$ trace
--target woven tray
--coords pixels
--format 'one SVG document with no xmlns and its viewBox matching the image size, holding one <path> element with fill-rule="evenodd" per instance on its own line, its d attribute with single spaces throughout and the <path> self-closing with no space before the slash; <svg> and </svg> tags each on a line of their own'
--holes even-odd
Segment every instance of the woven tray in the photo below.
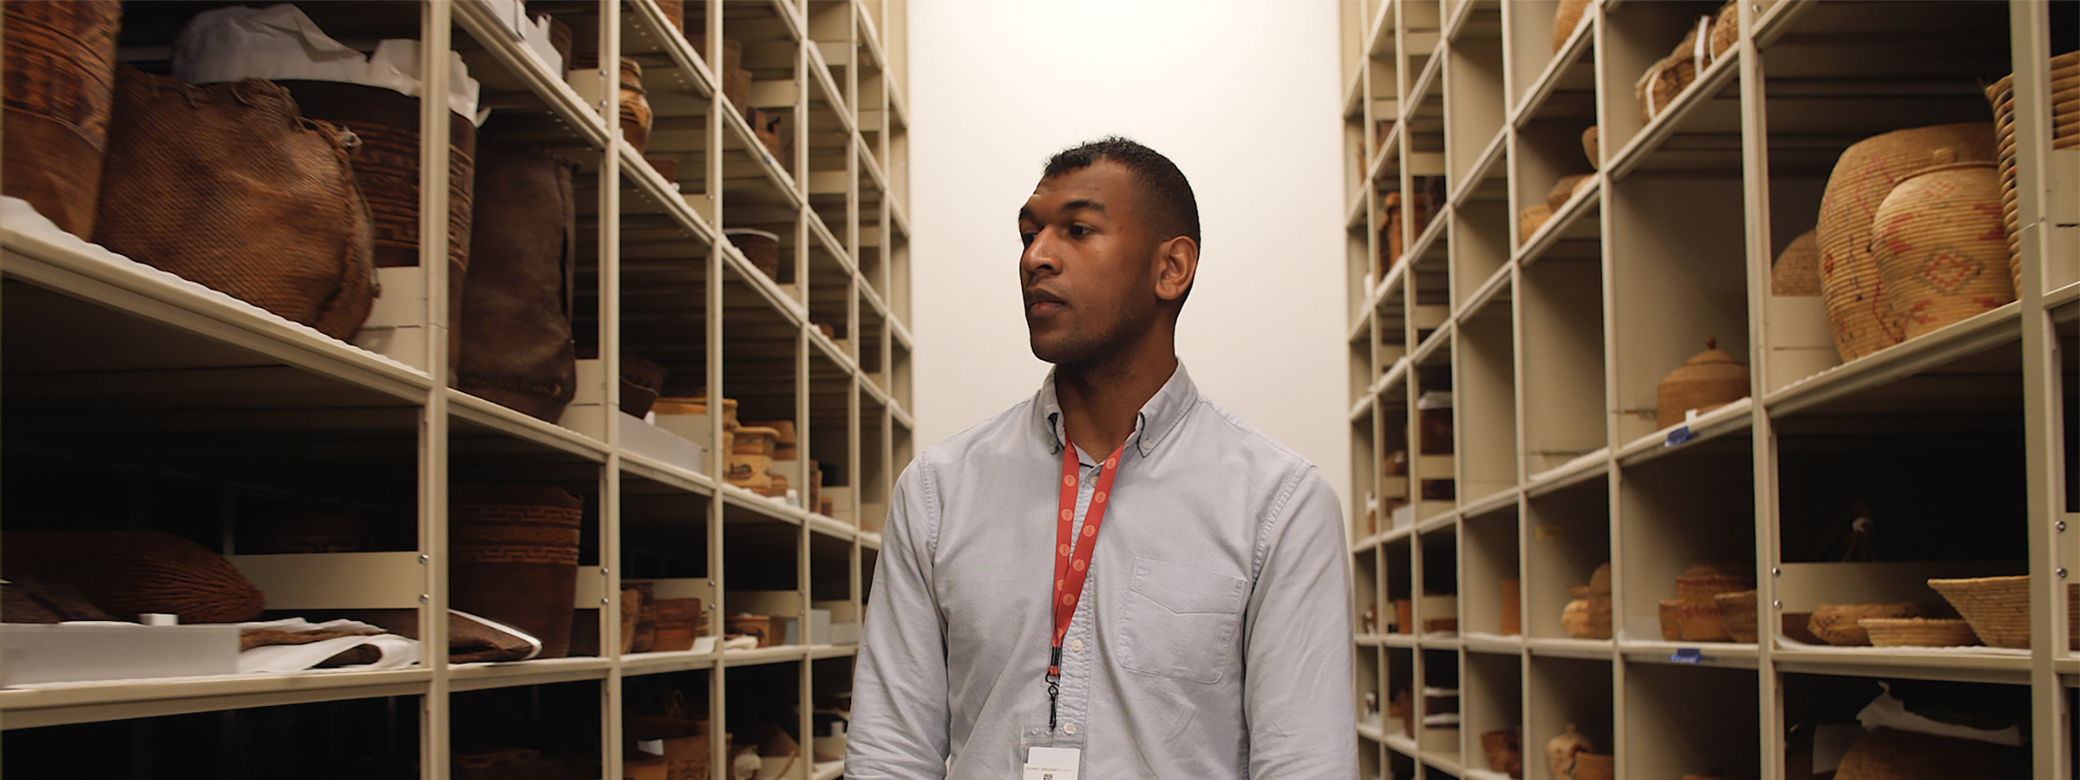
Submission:
<svg viewBox="0 0 2080 780">
<path fill-rule="evenodd" d="M 1906 646 L 1939 647 L 1968 646 L 1981 644 L 1966 621 L 1959 619 L 1907 618 L 1865 618 L 1858 621 L 1868 634 L 1871 644 L 1877 647 L 1901 647 Z"/>
</svg>

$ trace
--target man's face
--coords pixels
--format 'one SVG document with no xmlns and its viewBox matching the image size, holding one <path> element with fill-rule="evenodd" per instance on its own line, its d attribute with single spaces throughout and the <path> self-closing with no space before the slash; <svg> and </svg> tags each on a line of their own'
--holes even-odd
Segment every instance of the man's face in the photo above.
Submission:
<svg viewBox="0 0 2080 780">
<path fill-rule="evenodd" d="M 1057 364 L 1075 364 L 1110 356 L 1151 328 L 1160 309 L 1154 288 L 1151 233 L 1138 200 L 1138 187 L 1125 167 L 1106 159 L 1041 181 L 1019 213 L 1019 229 L 1024 247 L 1020 261 L 1020 279 L 1032 351 L 1038 359 Z"/>
</svg>

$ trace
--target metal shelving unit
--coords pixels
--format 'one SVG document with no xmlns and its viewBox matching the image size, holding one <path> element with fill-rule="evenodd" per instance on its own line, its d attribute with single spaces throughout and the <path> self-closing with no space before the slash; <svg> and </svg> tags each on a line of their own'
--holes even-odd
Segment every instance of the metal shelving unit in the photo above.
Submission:
<svg viewBox="0 0 2080 780">
<path fill-rule="evenodd" d="M 1352 465 L 1351 532 L 1362 777 L 1488 777 L 1479 734 L 1516 725 L 1524 731 L 1526 778 L 1548 778 L 1539 748 L 1573 722 L 1617 760 L 1621 777 L 1672 777 L 1719 767 L 1737 776 L 1785 777 L 1790 724 L 1847 720 L 1877 692 L 1872 679 L 1918 680 L 2027 709 L 2035 778 L 2071 777 L 2080 656 L 2067 648 L 2067 571 L 2080 563 L 2076 355 L 2080 350 L 2080 151 L 2051 149 L 2046 85 L 2052 46 L 2072 46 L 2043 2 L 1882 3 L 1740 0 L 1738 42 L 1650 121 L 1642 122 L 1633 81 L 1720 3 L 1591 2 L 1575 32 L 1553 40 L 1559 3 L 1548 0 L 1351 0 L 1341 3 Z M 1794 236 L 1814 226 L 1821 192 L 1842 148 L 1888 129 L 1993 118 L 1979 86 L 2012 70 L 2015 74 L 2023 270 L 2017 302 L 1842 365 L 1794 372 L 1770 357 L 1788 342 L 1767 310 L 1771 263 Z M 1885 566 L 2031 575 L 2033 651 L 1933 651 L 1789 646 L 1774 631 L 1779 614 L 1915 581 Z M 1656 610 L 1686 566 L 1712 560 L 1753 566 L 1765 630 L 1760 644 L 1663 641 Z M 1753 369 L 1750 397 L 1662 430 L 1655 423 L 1656 385 L 1710 336 Z M 1831 563 L 1813 545 L 1852 498 L 1889 495 L 1895 553 L 1918 564 Z M 1559 624 L 1569 587 L 1612 564 L 1614 640 L 1572 639 Z M 1459 731 L 1423 730 L 1423 695 L 1414 695 L 1413 734 L 1365 720 L 1367 701 L 1429 686 L 1458 692 Z M 1519 236 L 1517 215 L 1569 174 L 1593 174 L 1540 228 Z M 1452 447 L 1423 443 L 1423 416 L 1442 391 L 1450 400 Z M 1385 219 L 1389 198 L 1408 206 L 1422 193 L 1435 205 L 1429 225 Z M 1398 600 L 1411 601 L 1410 633 L 1388 630 Z M 1586 157 L 1581 132 L 1600 128 L 1600 165 Z M 1517 630 L 1503 628 L 1506 600 L 1521 605 Z M 1427 631 L 1436 619 L 1456 619 L 1456 631 Z M 1397 262 L 1382 262 L 1389 242 L 1405 247 Z"/>
<path fill-rule="evenodd" d="M 448 387 L 446 273 L 447 231 L 447 145 L 423 145 L 420 267 L 383 269 L 387 289 L 424 292 L 391 308 L 403 317 L 390 342 L 366 348 L 331 339 L 214 291 L 85 244 L 43 240 L 11 222 L 0 230 L 0 274 L 4 274 L 6 452 L 16 497 L 51 475 L 57 489 L 107 484 L 81 511 L 129 507 L 115 527 L 152 528 L 195 519 L 173 502 L 201 497 L 220 518 L 224 554 L 238 553 L 241 508 L 259 502 L 348 505 L 401 519 L 388 547 L 374 552 L 302 555 L 271 567 L 294 575 L 256 578 L 273 609 L 415 608 L 426 648 L 446 647 L 448 484 L 481 481 L 561 485 L 586 499 L 576 612 L 619 615 L 623 578 L 705 580 L 709 631 L 719 639 L 730 593 L 748 589 L 794 592 L 802 604 L 836 601 L 857 615 L 871 577 L 891 483 L 912 453 L 905 4 L 880 0 L 687 1 L 683 36 L 654 0 L 554 0 L 525 6 L 570 24 L 581 54 L 638 59 L 656 120 L 647 155 L 678 160 L 677 182 L 667 181 L 620 137 L 611 99 L 589 104 L 582 94 L 614 95 L 612 67 L 575 86 L 531 54 L 494 4 L 482 0 L 368 1 L 304 4 L 309 14 L 339 39 L 412 38 L 461 55 L 493 116 L 578 164 L 580 248 L 576 328 L 580 350 L 604 363 L 584 395 L 611 399 L 622 353 L 648 356 L 672 369 L 668 390 L 701 388 L 742 402 L 741 418 L 795 420 L 804 454 L 843 474 L 847 488 L 831 517 L 728 485 L 712 445 L 703 470 L 631 450 L 610 403 L 544 422 Z M 72 683 L 0 690 L 8 752 L 67 729 L 132 736 L 124 762 L 183 762 L 186 746 L 162 739 L 207 723 L 229 745 L 237 722 L 341 719 L 380 711 L 383 730 L 334 732 L 333 744 L 285 742 L 309 761 L 374 755 L 363 776 L 449 777 L 451 757 L 471 735 L 513 726 L 621 778 L 627 698 L 654 681 L 703 694 L 714 733 L 741 728 L 743 719 L 780 720 L 806 753 L 781 777 L 839 777 L 842 764 L 808 760 L 815 694 L 849 690 L 854 645 L 620 655 L 619 621 L 599 620 L 598 655 L 496 664 L 450 664 L 438 649 L 407 669 Z M 724 37 L 741 40 L 754 106 L 779 119 L 785 153 L 776 160 L 718 86 Z M 178 24 L 209 3 L 127 9 L 123 58 L 160 59 Z M 780 234 L 785 285 L 756 269 L 720 232 L 745 226 Z M 439 101 L 422 101 L 421 137 L 444 138 L 453 117 Z M 448 84 L 449 59 L 423 57 L 421 83 Z M 727 741 L 710 739 L 711 766 L 728 767 Z M 337 742 L 372 735 L 389 740 L 382 748 Z"/>
</svg>

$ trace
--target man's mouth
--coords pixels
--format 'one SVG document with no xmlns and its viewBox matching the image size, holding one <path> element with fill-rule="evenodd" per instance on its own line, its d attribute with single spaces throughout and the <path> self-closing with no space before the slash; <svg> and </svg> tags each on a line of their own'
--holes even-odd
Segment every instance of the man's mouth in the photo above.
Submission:
<svg viewBox="0 0 2080 780">
<path fill-rule="evenodd" d="M 1024 299 L 1028 316 L 1043 316 L 1054 312 L 1066 306 L 1065 302 L 1058 296 L 1048 291 L 1037 289 L 1032 289 L 1025 292 Z"/>
</svg>

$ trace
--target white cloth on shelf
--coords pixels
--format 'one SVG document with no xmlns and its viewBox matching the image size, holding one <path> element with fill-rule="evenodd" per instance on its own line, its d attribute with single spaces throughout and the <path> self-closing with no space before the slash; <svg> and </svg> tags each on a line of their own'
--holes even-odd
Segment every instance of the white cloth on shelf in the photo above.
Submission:
<svg viewBox="0 0 2080 780">
<path fill-rule="evenodd" d="M 254 78 L 273 80 L 305 80 L 349 83 L 390 89 L 417 98 L 427 91 L 420 77 L 420 44 L 414 39 L 386 39 L 378 43 L 372 57 L 330 38 L 295 5 L 283 4 L 265 8 L 227 7 L 196 15 L 178 34 L 171 55 L 171 74 L 187 83 L 200 85 Z M 451 110 L 480 126 L 488 114 L 478 114 L 480 84 L 469 75 L 460 54 L 452 53 L 447 103 Z"/>
</svg>

